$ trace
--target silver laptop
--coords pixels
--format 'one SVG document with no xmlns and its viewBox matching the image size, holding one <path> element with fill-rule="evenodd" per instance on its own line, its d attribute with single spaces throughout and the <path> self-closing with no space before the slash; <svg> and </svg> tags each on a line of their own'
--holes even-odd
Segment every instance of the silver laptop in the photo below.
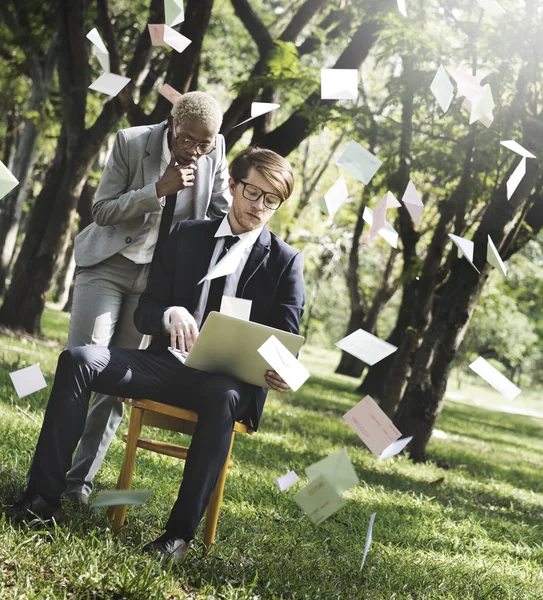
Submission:
<svg viewBox="0 0 543 600">
<path fill-rule="evenodd" d="M 198 336 L 185 361 L 185 365 L 197 369 L 209 372 L 231 376 L 241 381 L 263 387 L 268 387 L 265 378 L 266 371 L 270 370 L 270 366 L 257 351 L 273 334 L 294 356 L 298 353 L 304 341 L 305 337 L 256 323 L 236 318 L 213 311 L 208 316 Z"/>
</svg>

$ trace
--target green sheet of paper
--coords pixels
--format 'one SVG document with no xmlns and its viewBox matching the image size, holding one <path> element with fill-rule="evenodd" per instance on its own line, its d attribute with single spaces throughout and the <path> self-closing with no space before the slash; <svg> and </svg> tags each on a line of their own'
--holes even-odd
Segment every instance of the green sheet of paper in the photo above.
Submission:
<svg viewBox="0 0 543 600">
<path fill-rule="evenodd" d="M 294 499 L 315 525 L 318 525 L 345 505 L 345 502 L 337 492 L 333 484 L 325 477 L 320 475 L 311 482 L 304 488 L 294 495 Z"/>
<path fill-rule="evenodd" d="M 321 475 L 327 478 L 329 482 L 333 485 L 337 493 L 340 495 L 345 491 L 359 484 L 359 479 L 352 465 L 346 450 L 347 449 L 343 449 L 310 466 L 305 469 L 307 476 L 311 482 Z"/>
<path fill-rule="evenodd" d="M 152 490 L 114 490 L 112 491 L 100 491 L 97 495 L 95 500 L 92 506 L 134 505 L 143 504 L 152 494 Z"/>
</svg>

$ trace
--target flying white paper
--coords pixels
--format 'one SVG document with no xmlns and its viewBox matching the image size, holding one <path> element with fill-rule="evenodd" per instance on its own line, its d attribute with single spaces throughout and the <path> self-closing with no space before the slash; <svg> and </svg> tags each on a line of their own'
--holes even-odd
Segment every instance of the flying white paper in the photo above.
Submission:
<svg viewBox="0 0 543 600">
<path fill-rule="evenodd" d="M 109 53 L 107 49 L 96 28 L 93 28 L 86 36 L 93 44 L 92 50 L 94 54 L 97 58 L 102 68 L 106 72 L 110 73 L 110 68 Z"/>
<path fill-rule="evenodd" d="M 402 200 L 416 227 L 419 225 L 424 207 L 422 200 L 412 181 L 410 180 L 403 195 Z"/>
<path fill-rule="evenodd" d="M 489 128 L 493 122 L 494 118 L 493 111 L 484 116 L 479 119 L 479 120 L 485 127 Z M 463 102 L 462 107 L 468 111 L 471 115 L 473 105 L 471 100 L 466 97 Z"/>
<path fill-rule="evenodd" d="M 275 483 L 278 487 L 281 492 L 286 490 L 299 481 L 299 478 L 295 472 L 291 470 L 286 474 L 280 477 L 275 477 L 274 480 Z"/>
<path fill-rule="evenodd" d="M 405 17 L 407 17 L 407 12 L 405 0 L 397 0 L 397 2 L 398 8 L 401 14 Z"/>
<path fill-rule="evenodd" d="M 345 203 L 349 196 L 349 193 L 343 176 L 340 176 L 332 186 L 320 200 L 319 205 L 322 211 L 329 216 L 333 218 L 341 206 Z"/>
<path fill-rule="evenodd" d="M 413 439 L 413 435 L 405 438 L 399 439 L 390 444 L 381 454 L 379 457 L 379 460 L 384 460 L 391 457 L 396 455 L 402 451 L 409 443 Z"/>
<path fill-rule="evenodd" d="M 479 120 L 491 114 L 495 106 L 495 104 L 489 83 L 482 87 L 482 93 L 473 96 L 472 101 L 472 105 L 469 123 L 470 125 Z"/>
<path fill-rule="evenodd" d="M 459 97 L 466 97 L 472 100 L 474 96 L 482 93 L 482 87 L 479 83 L 483 77 L 482 75 L 475 76 L 458 66 L 451 66 L 446 68 L 448 72 L 453 78 L 457 84 L 458 92 L 457 91 Z"/>
<path fill-rule="evenodd" d="M 242 125 L 256 118 L 279 108 L 281 104 L 272 103 L 256 102 L 252 102 L 251 107 L 251 117 L 235 125 L 232 129 Z"/>
<path fill-rule="evenodd" d="M 276 371 L 289 386 L 293 391 L 297 391 L 301 386 L 310 376 L 309 372 L 297 359 L 273 334 L 258 350 L 259 354 L 266 360 L 272 369 Z"/>
<path fill-rule="evenodd" d="M 430 89 L 443 111 L 447 113 L 454 96 L 454 87 L 448 76 L 444 67 L 441 64 L 431 84 Z"/>
<path fill-rule="evenodd" d="M 16 177 L 12 174 L 2 161 L 0 161 L 0 200 L 4 197 L 13 189 L 19 184 L 19 182 Z"/>
<path fill-rule="evenodd" d="M 481 272 L 474 266 L 473 260 L 474 248 L 474 244 L 472 241 L 453 234 L 448 234 L 450 239 L 452 240 L 459 250 L 461 254 L 465 257 L 474 269 L 479 273 Z"/>
<path fill-rule="evenodd" d="M 397 208 L 401 206 L 401 205 L 392 193 L 393 192 L 388 191 L 381 199 L 373 211 L 373 220 L 370 232 L 370 240 L 374 239 L 375 237 L 385 225 L 386 221 L 386 213 L 387 209 Z"/>
<path fill-rule="evenodd" d="M 358 358 L 367 364 L 372 366 L 396 351 L 397 347 L 361 329 L 350 334 L 336 343 L 335 345 L 346 352 Z"/>
<path fill-rule="evenodd" d="M 383 228 L 378 231 L 378 235 L 390 244 L 392 247 L 397 248 L 399 238 L 398 234 L 390 224 L 386 222 Z M 373 212 L 370 208 L 366 206 L 363 213 L 363 220 L 371 226 L 373 225 Z"/>
<path fill-rule="evenodd" d="M 345 448 L 330 455 L 305 469 L 306 474 L 311 482 L 315 480 L 320 476 L 326 477 L 332 484 L 336 492 L 340 494 L 360 483 L 358 476 L 352 464 Z"/>
<path fill-rule="evenodd" d="M 336 165 L 342 167 L 359 180 L 366 185 L 370 182 L 382 163 L 378 158 L 355 141 L 351 140 L 341 155 L 337 160 Z"/>
<path fill-rule="evenodd" d="M 482 357 L 478 357 L 473 363 L 468 366 L 494 388 L 509 400 L 512 400 L 521 393 L 521 390 L 504 376 Z"/>
<path fill-rule="evenodd" d="M 358 97 L 358 69 L 321 69 L 321 99 L 326 100 L 351 100 L 356 101 Z"/>
<path fill-rule="evenodd" d="M 130 78 L 111 73 L 104 73 L 88 87 L 91 89 L 103 93 L 113 97 L 117 95 L 130 81 Z"/>
<path fill-rule="evenodd" d="M 184 21 L 184 11 L 183 0 L 164 0 L 165 20 L 165 24 L 170 27 L 173 27 L 178 24 Z"/>
<path fill-rule="evenodd" d="M 46 387 L 47 385 L 40 368 L 38 364 L 18 370 L 9 374 L 18 396 L 22 398 Z"/>
<path fill-rule="evenodd" d="M 502 272 L 505 277 L 507 273 L 506 267 L 501 257 L 489 234 L 487 245 L 487 261 L 495 268 Z"/>
<path fill-rule="evenodd" d="M 368 528 L 366 540 L 365 545 L 360 571 L 363 569 L 365 562 L 372 540 L 372 532 L 376 513 L 372 513 L 370 516 L 370 520 Z"/>
<path fill-rule="evenodd" d="M 228 296 L 223 295 L 220 308 L 220 313 L 224 314 L 243 320 L 248 321 L 250 320 L 250 316 L 252 304 L 252 300 Z"/>
<path fill-rule="evenodd" d="M 513 194 L 522 180 L 526 173 L 526 164 L 527 158 L 523 157 L 512 174 L 508 180 L 506 184 L 507 190 L 507 199 L 510 200 Z"/>
<path fill-rule="evenodd" d="M 401 436 L 401 432 L 396 428 L 390 419 L 374 401 L 370 396 L 367 396 L 344 414 L 343 418 L 351 427 L 373 454 L 379 455 Z"/>
<path fill-rule="evenodd" d="M 221 260 L 213 267 L 207 273 L 198 283 L 199 286 L 204 280 L 211 280 L 215 278 L 225 276 L 235 272 L 246 248 L 251 238 L 246 237 L 245 239 L 241 239 L 232 246 Z"/>
<path fill-rule="evenodd" d="M 149 24 L 148 27 L 153 47 L 154 46 L 169 46 L 180 53 L 184 51 L 192 41 L 165 24 Z"/>
<path fill-rule="evenodd" d="M 506 11 L 502 8 L 500 4 L 494 0 L 477 0 L 478 5 L 488 13 L 492 16 L 502 16 Z"/>
<path fill-rule="evenodd" d="M 159 89 L 159 93 L 173 104 L 183 95 L 168 84 L 163 84 Z"/>
<path fill-rule="evenodd" d="M 530 158 L 537 158 L 534 154 L 530 152 L 517 142 L 513 140 L 507 140 L 499 142 L 500 144 L 518 154 L 523 157 Z"/>
<path fill-rule="evenodd" d="M 142 504 L 154 493 L 150 490 L 116 490 L 110 491 L 102 490 L 97 495 L 93 503 L 94 507 L 103 506 L 128 505 L 135 505 Z"/>
</svg>

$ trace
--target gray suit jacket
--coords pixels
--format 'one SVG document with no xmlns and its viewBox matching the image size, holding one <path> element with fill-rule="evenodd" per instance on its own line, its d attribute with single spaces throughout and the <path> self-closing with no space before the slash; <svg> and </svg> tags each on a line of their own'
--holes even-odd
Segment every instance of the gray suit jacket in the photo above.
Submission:
<svg viewBox="0 0 543 600">
<path fill-rule="evenodd" d="M 159 204 L 155 185 L 159 179 L 163 137 L 166 121 L 157 125 L 134 127 L 119 131 L 96 193 L 92 209 L 94 221 L 75 237 L 75 261 L 80 268 L 96 265 L 126 248 L 142 230 L 146 214 L 157 210 Z M 217 146 L 214 151 L 198 159 L 195 179 L 192 219 L 202 219 L 221 217 L 229 211 L 231 200 L 228 184 L 228 168 L 225 156 L 225 143 L 222 135 L 217 135 Z"/>
</svg>

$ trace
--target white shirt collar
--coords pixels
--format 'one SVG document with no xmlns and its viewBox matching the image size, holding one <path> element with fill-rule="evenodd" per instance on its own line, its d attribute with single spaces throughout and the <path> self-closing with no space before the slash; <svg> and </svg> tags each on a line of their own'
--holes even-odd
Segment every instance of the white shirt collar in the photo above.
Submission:
<svg viewBox="0 0 543 600">
<path fill-rule="evenodd" d="M 168 145 L 168 129 L 166 126 L 163 137 L 162 151 L 161 160 L 166 162 L 168 165 L 171 159 L 171 151 Z"/>
<path fill-rule="evenodd" d="M 258 238 L 264 226 L 257 228 L 257 229 L 242 233 L 237 235 L 241 240 L 245 241 L 247 245 L 253 245 Z M 227 214 L 223 219 L 215 235 L 216 238 L 235 235 L 232 231 L 229 222 Z"/>
</svg>

